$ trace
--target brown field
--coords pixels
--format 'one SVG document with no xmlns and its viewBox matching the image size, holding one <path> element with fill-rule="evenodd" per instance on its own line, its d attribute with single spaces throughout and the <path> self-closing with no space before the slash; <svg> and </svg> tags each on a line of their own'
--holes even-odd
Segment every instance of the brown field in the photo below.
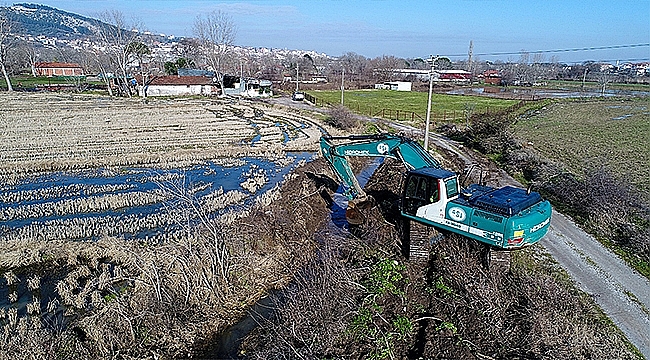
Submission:
<svg viewBox="0 0 650 360">
<path fill-rule="evenodd" d="M 312 119 L 299 113 L 280 109 L 260 102 L 226 101 L 210 99 L 157 99 L 144 102 L 140 99 L 116 99 L 91 95 L 1 93 L 0 101 L 0 174 L 8 175 L 34 171 L 66 170 L 97 167 L 155 164 L 159 166 L 175 167 L 210 159 L 233 156 L 281 156 L 286 151 L 316 151 L 320 132 Z M 284 132 L 289 134 L 290 141 L 283 142 Z"/>
</svg>

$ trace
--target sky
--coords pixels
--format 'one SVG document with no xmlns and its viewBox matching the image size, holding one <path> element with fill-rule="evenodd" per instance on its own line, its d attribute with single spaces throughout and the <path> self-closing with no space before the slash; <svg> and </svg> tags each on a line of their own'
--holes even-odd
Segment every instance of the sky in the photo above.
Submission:
<svg viewBox="0 0 650 360">
<path fill-rule="evenodd" d="M 242 1 L 185 0 L 42 0 L 37 3 L 94 18 L 103 10 L 119 10 L 127 20 L 134 20 L 144 25 L 145 30 L 177 36 L 193 36 L 192 29 L 197 16 L 219 10 L 228 14 L 236 24 L 237 32 L 235 44 L 243 46 L 311 50 L 338 57 L 350 51 L 370 58 L 386 55 L 408 58 L 424 58 L 434 55 L 446 56 L 456 60 L 467 59 L 471 40 L 475 60 L 504 61 L 518 61 L 522 50 L 528 52 L 593 48 L 599 49 L 542 53 L 544 59 L 570 63 L 588 61 L 629 62 L 650 61 L 650 0 L 453 0 L 321 0 L 289 1 L 254 0 Z"/>
</svg>

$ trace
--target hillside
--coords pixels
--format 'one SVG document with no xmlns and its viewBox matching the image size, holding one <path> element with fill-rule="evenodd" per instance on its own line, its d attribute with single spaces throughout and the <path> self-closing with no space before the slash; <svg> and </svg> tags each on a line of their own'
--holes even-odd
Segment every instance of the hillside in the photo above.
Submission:
<svg viewBox="0 0 650 360">
<path fill-rule="evenodd" d="M 40 36 L 73 39 L 85 38 L 94 35 L 101 24 L 99 20 L 94 19 L 42 5 L 35 4 L 21 3 L 3 9 L 20 25 L 17 30 L 17 35 Z"/>
</svg>

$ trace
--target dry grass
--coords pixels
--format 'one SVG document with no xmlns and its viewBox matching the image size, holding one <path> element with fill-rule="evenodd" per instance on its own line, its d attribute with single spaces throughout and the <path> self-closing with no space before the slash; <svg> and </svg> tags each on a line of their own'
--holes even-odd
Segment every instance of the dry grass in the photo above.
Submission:
<svg viewBox="0 0 650 360">
<path fill-rule="evenodd" d="M 146 103 L 133 99 L 115 99 L 96 96 L 45 94 L 13 94 L 1 93 L 0 100 L 3 105 L 0 111 L 0 174 L 8 175 L 34 171 L 48 171 L 98 167 L 155 164 L 159 166 L 178 166 L 226 156 L 236 157 L 248 155 L 280 157 L 285 150 L 315 151 L 320 133 L 314 121 L 307 116 L 277 109 L 262 103 L 238 102 L 206 99 L 150 100 Z M 260 134 L 260 140 L 255 146 L 250 146 L 252 140 Z M 284 143 L 283 130 L 288 133 L 291 141 Z"/>
</svg>

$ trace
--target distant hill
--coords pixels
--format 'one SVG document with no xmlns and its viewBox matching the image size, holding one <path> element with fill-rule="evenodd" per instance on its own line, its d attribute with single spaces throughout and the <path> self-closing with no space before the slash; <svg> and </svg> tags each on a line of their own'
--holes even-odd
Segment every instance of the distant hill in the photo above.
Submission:
<svg viewBox="0 0 650 360">
<path fill-rule="evenodd" d="M 12 6 L 0 8 L 8 13 L 20 25 L 16 32 L 18 34 L 36 36 L 42 35 L 50 38 L 54 37 L 64 39 L 74 39 L 92 37 L 102 22 L 98 20 L 71 13 L 47 6 L 36 4 L 20 3 Z"/>
</svg>

